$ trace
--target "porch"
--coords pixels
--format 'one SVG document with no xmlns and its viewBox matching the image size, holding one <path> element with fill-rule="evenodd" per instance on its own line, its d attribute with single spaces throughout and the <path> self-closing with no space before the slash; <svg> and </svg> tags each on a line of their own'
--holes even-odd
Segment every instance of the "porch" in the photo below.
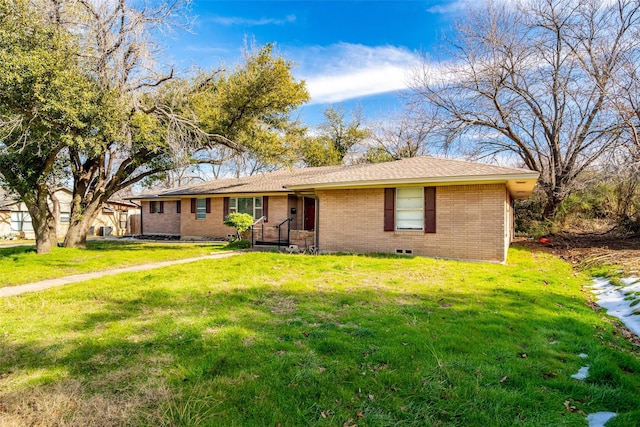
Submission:
<svg viewBox="0 0 640 427">
<path fill-rule="evenodd" d="M 266 217 L 260 217 L 253 225 L 249 231 L 252 244 L 253 247 L 264 246 L 279 247 L 288 247 L 295 244 L 300 250 L 306 250 L 315 245 L 315 236 L 316 234 L 314 230 L 306 230 L 292 229 L 293 218 L 289 217 L 275 225 L 267 225 L 265 222 Z"/>
</svg>

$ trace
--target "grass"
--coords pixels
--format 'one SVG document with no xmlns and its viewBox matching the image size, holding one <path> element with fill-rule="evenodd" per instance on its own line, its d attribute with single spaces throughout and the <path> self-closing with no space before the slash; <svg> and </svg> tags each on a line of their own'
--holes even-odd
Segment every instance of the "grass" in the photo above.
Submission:
<svg viewBox="0 0 640 427">
<path fill-rule="evenodd" d="M 0 287 L 11 286 L 70 275 L 156 262 L 202 256 L 224 248 L 219 245 L 205 244 L 161 243 L 143 243 L 119 240 L 117 241 L 87 241 L 87 250 L 57 247 L 52 248 L 51 253 L 44 255 L 37 255 L 33 246 L 0 247 Z"/>
<path fill-rule="evenodd" d="M 548 255 L 512 248 L 507 266 L 400 257 L 310 256 L 258 253 L 112 277 L 0 300 L 0 425 L 317 426 L 586 426 L 585 413 L 612 411 L 620 413 L 608 426 L 632 426 L 640 417 L 640 362 L 637 351 L 617 333 L 611 321 L 600 311 L 593 311 L 581 289 L 589 277 L 573 273 L 569 265 Z M 582 382 L 569 377 L 588 363 L 591 376 Z"/>
</svg>

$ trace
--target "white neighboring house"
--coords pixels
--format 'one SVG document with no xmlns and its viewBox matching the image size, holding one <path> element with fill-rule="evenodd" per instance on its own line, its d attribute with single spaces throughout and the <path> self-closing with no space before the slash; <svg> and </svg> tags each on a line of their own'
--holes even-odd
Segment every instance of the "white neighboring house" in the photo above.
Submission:
<svg viewBox="0 0 640 427">
<path fill-rule="evenodd" d="M 140 210 L 137 204 L 127 201 L 113 201 L 108 202 L 103 208 L 89 231 L 88 235 L 109 236 L 120 236 L 138 233 Z M 35 239 L 31 217 L 25 204 L 15 195 L 0 187 L 0 238 L 13 238 Z M 72 196 L 72 190 L 61 186 L 54 192 L 58 209 L 54 209 L 57 213 L 57 234 L 59 238 L 63 238 L 67 232 L 70 220 L 70 215 Z"/>
</svg>

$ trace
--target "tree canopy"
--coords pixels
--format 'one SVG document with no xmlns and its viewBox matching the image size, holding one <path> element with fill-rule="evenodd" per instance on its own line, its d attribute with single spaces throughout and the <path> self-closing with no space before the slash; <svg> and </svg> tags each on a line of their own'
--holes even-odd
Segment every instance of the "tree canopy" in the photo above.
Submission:
<svg viewBox="0 0 640 427">
<path fill-rule="evenodd" d="M 291 112 L 309 98 L 304 82 L 296 81 L 291 72 L 293 64 L 274 53 L 273 45 L 247 50 L 244 63 L 232 69 L 201 70 L 190 76 L 176 76 L 173 70 L 159 66 L 157 44 L 160 28 L 179 27 L 185 20 L 183 1 L 165 2 L 138 8 L 133 1 L 96 2 L 80 1 L 27 2 L 22 0 L 0 0 L 0 171 L 9 187 L 18 192 L 30 209 L 40 252 L 46 252 L 55 226 L 47 201 L 56 167 L 69 171 L 73 181 L 73 198 L 69 228 L 64 246 L 84 246 L 87 231 L 104 203 L 116 193 L 156 174 L 201 161 L 200 152 L 221 148 L 235 152 L 247 152 L 264 159 L 280 157 L 289 152 L 288 145 L 302 133 L 301 126 L 290 118 Z"/>
<path fill-rule="evenodd" d="M 359 109 L 353 111 L 351 121 L 347 121 L 343 106 L 335 107 L 330 106 L 322 112 L 325 119 L 318 127 L 316 134 L 307 136 L 300 148 L 302 158 L 305 164 L 312 167 L 319 166 L 339 165 L 343 163 L 347 155 L 353 148 L 371 135 L 371 131 L 363 122 L 362 115 Z"/>
<path fill-rule="evenodd" d="M 0 174 L 6 186 L 18 194 L 27 205 L 33 221 L 35 231 L 38 236 L 37 249 L 39 253 L 48 252 L 55 239 L 55 222 L 47 202 L 50 188 L 56 184 L 54 171 L 59 164 L 58 159 L 67 147 L 76 146 L 92 131 L 91 127 L 99 113 L 96 105 L 97 95 L 95 80 L 81 69 L 77 64 L 78 47 L 71 33 L 51 24 L 29 2 L 0 0 Z"/>
</svg>

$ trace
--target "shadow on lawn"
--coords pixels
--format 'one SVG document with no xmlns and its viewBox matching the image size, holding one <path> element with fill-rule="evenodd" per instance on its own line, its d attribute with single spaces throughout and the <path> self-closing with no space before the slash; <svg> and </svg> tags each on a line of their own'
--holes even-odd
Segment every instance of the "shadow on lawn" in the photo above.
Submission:
<svg viewBox="0 0 640 427">
<path fill-rule="evenodd" d="M 31 253 L 35 253 L 36 251 L 34 246 L 14 246 L 12 247 L 3 247 L 5 248 L 0 247 L 0 259 L 4 257 L 10 257 L 15 255 L 19 255 Z"/>
<path fill-rule="evenodd" d="M 216 244 L 192 242 L 166 243 L 152 243 L 141 241 L 132 241 L 124 240 L 92 240 L 87 242 L 87 252 L 97 251 L 102 252 L 108 251 L 111 252 L 119 252 L 123 251 L 130 252 L 143 251 L 141 250 L 155 252 L 159 251 L 176 250 L 181 245 L 199 246 L 213 250 L 225 250 L 226 246 Z M 31 246 L 26 245 L 24 246 L 0 247 L 0 258 L 33 253 L 35 254 L 35 248 L 32 244 Z M 58 248 L 63 250 L 65 248 Z"/>
<path fill-rule="evenodd" d="M 0 422 L 10 416 L 54 426 L 63 420 L 78 425 L 90 419 L 93 425 L 136 424 L 171 425 L 341 425 L 350 420 L 352 424 L 376 426 L 393 425 L 505 426 L 512 425 L 582 425 L 584 415 L 564 409 L 565 400 L 584 411 L 609 410 L 622 412 L 639 411 L 640 400 L 634 396 L 640 364 L 636 356 L 616 359 L 610 347 L 622 344 L 596 316 L 585 316 L 585 301 L 546 291 L 521 291 L 499 286 L 465 296 L 448 288 L 427 294 L 381 292 L 369 289 L 323 292 L 291 291 L 269 286 L 212 291 L 205 285 L 199 290 L 164 289 L 142 290 L 129 297 L 94 292 L 88 300 L 98 300 L 100 309 L 69 320 L 63 329 L 74 332 L 56 337 L 54 343 L 18 342 L 5 335 L 0 353 L 0 391 L 12 383 L 13 392 L 0 394 Z M 582 352 L 587 353 L 596 376 L 582 382 L 568 378 L 585 362 L 576 356 Z M 63 398 L 57 385 L 71 381 L 80 382 L 71 397 Z"/>
</svg>

